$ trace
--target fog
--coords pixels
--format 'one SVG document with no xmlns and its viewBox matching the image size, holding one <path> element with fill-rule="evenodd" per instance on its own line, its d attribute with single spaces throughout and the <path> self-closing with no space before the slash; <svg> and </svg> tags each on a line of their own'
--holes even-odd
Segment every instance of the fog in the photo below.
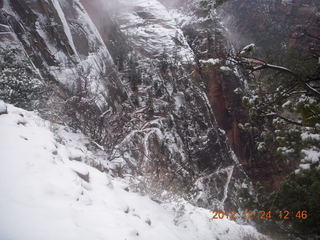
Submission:
<svg viewBox="0 0 320 240">
<path fill-rule="evenodd" d="M 124 11 L 130 11 L 134 6 L 135 0 L 80 0 L 83 5 L 86 9 L 92 19 L 103 37 L 107 37 L 108 33 L 111 30 L 110 27 L 112 24 L 112 19 L 116 19 L 116 17 Z M 244 37 L 236 33 L 234 23 L 235 19 L 233 18 L 232 14 L 226 12 L 222 10 L 220 16 L 223 21 L 225 26 L 229 29 L 227 37 L 230 41 L 235 47 L 237 49 L 241 48 L 242 46 L 252 42 L 252 40 Z M 165 6 L 169 8 L 175 7 L 182 4 L 186 2 L 186 0 L 157 0 Z"/>
<path fill-rule="evenodd" d="M 98 29 L 103 38 L 108 36 L 109 29 L 112 24 L 112 20 L 113 16 L 119 14 L 119 12 L 124 10 L 125 6 L 121 5 L 118 0 L 80 0 L 80 1 L 83 5 L 93 21 Z"/>
<path fill-rule="evenodd" d="M 186 0 L 159 0 L 159 2 L 160 2 L 167 7 L 173 7 L 178 5 L 184 2 Z"/>
<path fill-rule="evenodd" d="M 226 37 L 237 51 L 241 49 L 242 49 L 242 47 L 250 43 L 254 42 L 254 40 L 241 34 L 237 31 L 237 27 L 235 25 L 235 19 L 232 15 L 232 13 L 225 13 L 220 15 L 221 18 L 223 23 L 226 28 L 227 32 Z"/>
<path fill-rule="evenodd" d="M 112 21 L 117 18 L 118 15 L 125 11 L 126 12 L 132 11 L 135 5 L 135 0 L 79 0 L 83 5 L 87 11 L 100 32 L 100 33 L 104 39 L 107 39 L 108 35 L 112 29 L 111 29 L 113 25 Z M 171 8 L 183 3 L 186 0 L 149 0 L 152 1 L 158 1 L 168 8 Z"/>
</svg>

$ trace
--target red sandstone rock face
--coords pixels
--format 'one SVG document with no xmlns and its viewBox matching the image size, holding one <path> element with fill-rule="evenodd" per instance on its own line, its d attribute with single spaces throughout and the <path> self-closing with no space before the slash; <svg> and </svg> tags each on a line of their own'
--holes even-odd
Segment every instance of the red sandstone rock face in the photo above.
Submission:
<svg viewBox="0 0 320 240">
<path fill-rule="evenodd" d="M 246 110 L 241 104 L 240 98 L 233 91 L 240 86 L 240 81 L 235 75 L 227 75 L 218 71 L 217 69 L 213 67 L 205 71 L 205 77 L 208 82 L 208 96 L 213 108 L 214 114 L 220 127 L 225 131 L 229 143 L 242 165 L 248 170 L 252 167 L 252 162 L 254 158 L 253 151 L 254 153 L 255 145 L 252 140 L 252 136 L 240 130 L 238 123 L 246 121 L 247 117 Z"/>
<path fill-rule="evenodd" d="M 241 86 L 239 80 L 235 75 L 227 75 L 221 72 L 214 66 L 206 69 L 202 69 L 202 76 L 208 83 L 208 87 L 207 94 L 214 111 L 214 115 L 219 125 L 226 133 L 229 144 L 243 166 L 246 172 L 254 183 L 260 183 L 268 189 L 278 190 L 284 178 L 288 176 L 296 167 L 296 162 L 292 159 L 286 163 L 274 161 L 268 154 L 261 156 L 257 155 L 256 146 L 254 140 L 255 133 L 250 133 L 242 131 L 237 124 L 246 122 L 248 119 L 246 109 L 242 106 L 240 98 L 232 91 Z"/>
</svg>

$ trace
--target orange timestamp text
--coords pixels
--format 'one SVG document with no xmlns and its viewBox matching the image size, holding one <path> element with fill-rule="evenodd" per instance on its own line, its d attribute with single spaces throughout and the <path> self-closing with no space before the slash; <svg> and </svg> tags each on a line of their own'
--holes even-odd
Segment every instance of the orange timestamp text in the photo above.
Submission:
<svg viewBox="0 0 320 240">
<path fill-rule="evenodd" d="M 212 213 L 211 219 L 232 219 L 230 220 L 239 219 L 245 219 L 249 220 L 258 219 L 262 220 L 273 219 L 283 220 L 296 219 L 302 219 L 304 220 L 308 218 L 308 213 L 306 210 L 292 211 L 287 210 L 275 211 L 263 211 L 254 210 L 234 211 L 214 210 Z"/>
</svg>

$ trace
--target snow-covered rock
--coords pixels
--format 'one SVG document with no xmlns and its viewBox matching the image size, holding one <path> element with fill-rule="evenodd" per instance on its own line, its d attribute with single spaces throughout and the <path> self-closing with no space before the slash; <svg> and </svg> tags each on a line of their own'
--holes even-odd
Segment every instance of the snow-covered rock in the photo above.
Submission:
<svg viewBox="0 0 320 240">
<path fill-rule="evenodd" d="M 219 63 L 220 63 L 220 59 L 215 59 L 211 58 L 207 60 L 202 60 L 201 58 L 200 63 L 204 64 L 208 64 L 215 65 Z"/>
<path fill-rule="evenodd" d="M 252 53 L 252 52 L 256 47 L 257 46 L 253 43 L 252 43 L 248 45 L 247 45 L 244 47 L 243 48 L 240 53 L 241 56 L 244 56 L 250 54 L 248 53 Z"/>
<path fill-rule="evenodd" d="M 107 101 L 109 97 L 116 99 L 115 96 L 123 94 L 114 66 L 113 60 L 99 32 L 79 0 L 74 0 L 70 1 L 62 0 L 46 1 L 42 0 L 38 2 L 30 1 L 17 1 L 7 0 L 0 12 L 0 24 L 6 27 L 13 37 L 9 39 L 4 39 L 7 45 L 14 45 L 28 56 L 43 78 L 52 80 L 66 88 L 69 91 L 75 92 L 79 87 L 85 85 L 89 93 L 94 99 L 99 107 L 110 105 L 114 107 L 115 102 Z"/>
<path fill-rule="evenodd" d="M 172 58 L 181 58 L 183 63 L 192 63 L 194 60 L 194 55 L 185 38 L 182 31 L 177 24 L 175 20 L 171 15 L 167 8 L 159 0 L 134 0 L 129 2 L 125 0 L 119 0 L 121 9 L 126 9 L 126 11 L 120 11 L 119 17 L 120 26 L 121 30 L 126 33 L 133 45 L 146 55 L 148 56 L 159 57 L 161 54 L 166 53 Z"/>
</svg>

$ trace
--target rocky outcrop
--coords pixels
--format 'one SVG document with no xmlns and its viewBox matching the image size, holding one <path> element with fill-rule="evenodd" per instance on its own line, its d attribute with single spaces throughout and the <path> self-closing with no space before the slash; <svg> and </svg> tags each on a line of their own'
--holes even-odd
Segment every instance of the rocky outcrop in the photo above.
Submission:
<svg viewBox="0 0 320 240">
<path fill-rule="evenodd" d="M 114 143 L 116 134 L 112 133 L 112 129 L 122 126 L 122 121 L 117 121 L 107 130 L 96 130 L 97 126 L 88 127 L 88 124 L 96 123 L 101 125 L 106 121 L 101 118 L 102 114 L 110 119 L 122 114 L 122 104 L 126 99 L 126 94 L 118 75 L 112 58 L 96 27 L 79 1 L 59 1 L 55 0 L 49 1 L 31 1 L 11 0 L 6 2 L 5 7 L 0 10 L 0 26 L 6 31 L 6 35 L 1 33 L 2 45 L 19 49 L 19 53 L 25 53 L 45 83 L 51 90 L 48 109 L 43 111 L 46 116 L 60 122 L 69 122 L 64 117 L 53 117 L 65 114 L 74 119 L 73 122 L 87 134 L 91 135 L 99 141 Z M 82 114 L 78 111 L 82 104 Z M 109 137 L 102 137 L 102 132 Z M 78 109 L 73 109 L 76 104 Z M 65 105 L 60 104 L 65 101 Z"/>
<path fill-rule="evenodd" d="M 44 77 L 47 77 L 61 84 L 67 89 L 71 90 L 72 86 L 79 75 L 80 70 L 85 71 L 88 76 L 111 75 L 112 77 L 101 79 L 98 78 L 91 82 L 91 92 L 98 92 L 93 88 L 98 88 L 99 100 L 106 101 L 102 95 L 108 93 L 112 95 L 116 87 L 119 96 L 121 96 L 121 89 L 115 73 L 109 74 L 114 72 L 113 61 L 96 28 L 81 5 L 76 1 L 72 2 L 68 1 L 46 1 L 28 2 L 17 0 L 8 1 L 8 7 L 1 10 L 1 23 L 5 26 L 9 26 L 19 39 L 28 55 Z M 114 106 L 113 102 L 108 103 Z"/>
<path fill-rule="evenodd" d="M 132 48 L 131 54 L 135 54 L 139 62 L 138 67 L 142 71 L 141 82 L 138 86 L 138 91 L 132 93 L 131 97 L 134 98 L 146 92 L 151 92 L 154 111 L 149 120 L 132 136 L 135 140 L 127 139 L 125 145 L 127 149 L 132 142 L 139 143 L 148 155 L 139 157 L 137 166 L 143 166 L 156 172 L 155 182 L 162 182 L 162 187 L 172 186 L 176 189 L 184 189 L 197 204 L 205 207 L 222 206 L 228 197 L 232 195 L 233 190 L 225 191 L 225 189 L 233 188 L 227 180 L 234 177 L 233 172 L 227 170 L 236 164 L 232 157 L 224 135 L 220 130 L 207 97 L 204 81 L 198 70 L 193 49 L 191 49 L 179 24 L 172 18 L 170 10 L 157 1 L 133 1 L 128 10 L 118 15 L 119 29 L 126 34 L 128 43 Z M 142 107 L 148 107 L 148 96 L 138 97 L 138 109 Z M 151 159 L 159 159 L 156 168 Z M 138 132 L 143 139 L 137 141 Z M 163 176 L 168 175 L 167 181 L 163 181 Z M 157 153 L 159 146 L 161 151 Z"/>
<path fill-rule="evenodd" d="M 99 28 L 100 34 L 104 36 L 104 40 L 117 64 L 119 71 L 123 77 L 123 81 L 129 84 L 129 97 L 135 105 L 134 110 L 130 117 L 135 124 L 130 126 L 129 134 L 118 146 L 115 156 L 123 156 L 127 153 L 124 164 L 131 173 L 148 176 L 149 181 L 147 185 L 156 189 L 164 189 L 175 192 L 189 192 L 190 197 L 198 204 L 202 206 L 221 206 L 229 201 L 229 207 L 237 205 L 234 194 L 236 182 L 245 177 L 242 168 L 232 156 L 223 131 L 219 127 L 219 122 L 230 122 L 224 119 L 227 106 L 223 105 L 221 109 L 222 115 L 217 107 L 218 103 L 212 104 L 211 97 L 207 89 L 212 88 L 213 84 L 207 87 L 207 80 L 203 71 L 199 71 L 195 52 L 187 41 L 186 33 L 177 20 L 183 15 L 172 19 L 175 10 L 179 9 L 180 14 L 194 14 L 176 2 L 176 5 L 155 1 L 133 1 L 129 3 L 119 0 L 117 9 L 112 9 L 109 15 L 114 17 L 109 21 L 101 21 L 103 7 L 98 8 L 94 3 L 84 3 Z M 130 74 L 137 69 L 138 73 L 133 76 L 138 79 L 134 87 Z M 232 138 L 237 139 L 230 131 L 230 127 L 226 127 L 228 134 Z M 225 93 L 216 98 L 217 101 L 224 101 Z M 234 83 L 239 83 L 239 78 L 234 77 Z M 213 77 L 212 81 L 220 81 L 221 79 Z"/>
<path fill-rule="evenodd" d="M 228 44 L 224 27 L 221 23 L 221 19 L 214 15 L 209 16 L 205 15 L 199 6 L 195 6 L 192 10 L 193 16 L 197 16 L 199 20 L 195 21 L 191 21 L 187 24 L 185 24 L 183 29 L 188 41 L 196 56 L 199 63 L 199 67 L 198 71 L 206 86 L 206 92 L 219 126 L 227 134 L 228 142 L 238 158 L 241 164 L 248 166 L 252 160 L 253 156 L 252 151 L 254 147 L 251 136 L 246 134 L 238 127 L 238 123 L 246 121 L 247 117 L 246 109 L 242 106 L 240 96 L 234 93 L 235 88 L 242 87 L 241 78 L 235 66 L 225 61 L 228 52 L 232 50 L 232 46 Z"/>
</svg>

